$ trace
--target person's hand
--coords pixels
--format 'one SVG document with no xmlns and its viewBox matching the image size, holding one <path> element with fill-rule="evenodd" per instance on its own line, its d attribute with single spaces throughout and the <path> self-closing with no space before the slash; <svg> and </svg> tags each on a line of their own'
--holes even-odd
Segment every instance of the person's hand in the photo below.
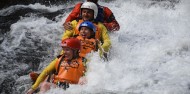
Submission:
<svg viewBox="0 0 190 94">
<path fill-rule="evenodd" d="M 64 29 L 67 30 L 72 30 L 73 28 L 71 24 L 71 22 L 67 22 L 63 24 Z"/>
<path fill-rule="evenodd" d="M 106 27 L 108 31 L 113 32 L 114 31 L 118 31 L 119 29 L 119 28 L 118 24 L 114 23 L 103 23 L 105 27 Z"/>
<path fill-rule="evenodd" d="M 79 80 L 78 84 L 82 85 L 87 84 L 87 78 L 85 77 L 81 77 Z"/>
<path fill-rule="evenodd" d="M 25 93 L 28 94 L 34 94 L 32 93 L 36 90 L 30 89 Z"/>
</svg>

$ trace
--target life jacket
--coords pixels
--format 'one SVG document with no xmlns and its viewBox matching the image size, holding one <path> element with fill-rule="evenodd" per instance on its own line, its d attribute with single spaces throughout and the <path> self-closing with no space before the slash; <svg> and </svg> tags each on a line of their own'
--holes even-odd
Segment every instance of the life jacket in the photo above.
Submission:
<svg viewBox="0 0 190 94">
<path fill-rule="evenodd" d="M 55 67 L 56 69 L 56 73 L 53 78 L 54 78 L 53 81 L 56 85 L 59 82 L 66 82 L 72 84 L 77 84 L 81 76 L 82 77 L 84 75 L 85 69 L 85 65 L 86 67 L 84 60 L 84 58 L 80 58 L 82 57 L 72 60 L 70 63 L 70 65 L 66 59 L 65 61 L 63 56 L 61 56 L 56 63 Z"/>
<path fill-rule="evenodd" d="M 79 36 L 75 37 L 81 41 L 81 47 L 79 55 L 82 57 L 83 57 L 87 56 L 85 55 L 91 52 L 92 51 L 97 51 L 98 46 L 96 40 L 92 38 L 90 39 L 85 39 L 81 36 Z"/>
<path fill-rule="evenodd" d="M 98 24 L 96 23 L 92 23 L 94 24 L 96 28 L 95 39 L 97 39 L 101 41 L 101 32 L 102 32 L 98 26 Z M 83 21 L 84 20 L 77 20 L 78 22 L 75 29 L 74 34 L 74 36 L 79 35 L 79 30 L 78 29 L 80 25 Z"/>
</svg>

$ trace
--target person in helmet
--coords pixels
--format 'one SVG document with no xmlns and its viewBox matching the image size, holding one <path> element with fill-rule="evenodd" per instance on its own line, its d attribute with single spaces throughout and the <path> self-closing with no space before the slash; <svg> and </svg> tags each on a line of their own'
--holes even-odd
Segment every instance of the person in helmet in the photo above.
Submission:
<svg viewBox="0 0 190 94">
<path fill-rule="evenodd" d="M 82 57 L 84 57 L 89 53 L 93 51 L 97 51 L 98 49 L 98 44 L 99 42 L 95 39 L 96 27 L 89 21 L 85 21 L 81 23 L 78 29 L 80 33 L 79 34 L 76 38 L 80 40 L 81 42 L 81 47 L 79 55 Z"/>
<path fill-rule="evenodd" d="M 85 21 L 81 23 L 78 29 L 80 33 L 79 32 L 79 36 L 83 37 L 84 39 L 88 39 L 95 38 L 96 28 L 92 22 L 88 21 Z"/>
<path fill-rule="evenodd" d="M 85 58 L 80 57 L 79 55 L 79 51 L 81 47 L 81 41 L 76 38 L 68 38 L 63 40 L 62 39 L 61 46 L 65 53 L 59 56 L 54 60 L 56 62 L 51 62 L 42 72 L 38 77 L 36 81 L 32 86 L 31 89 L 28 90 L 26 94 L 32 94 L 38 87 L 40 85 L 40 94 L 42 94 L 51 88 L 49 87 L 51 86 L 56 87 L 60 87 L 65 89 L 68 88 L 69 84 L 80 84 L 85 82 L 81 81 L 82 77 L 84 74 L 86 70 L 85 61 L 86 61 Z M 53 73 L 53 76 L 50 76 L 53 78 L 52 83 L 45 81 L 45 78 L 51 73 Z M 39 84 L 41 83 L 41 85 Z"/>
<path fill-rule="evenodd" d="M 82 4 L 81 9 L 81 18 L 83 19 L 77 20 L 73 20 L 71 23 L 71 24 L 73 27 L 73 29 L 71 30 L 66 30 L 63 35 L 62 39 L 69 38 L 67 37 L 72 37 L 78 35 L 79 35 L 79 27 L 81 23 L 85 21 L 89 21 L 92 22 L 95 27 L 96 27 L 95 38 L 97 41 L 101 42 L 102 45 L 98 47 L 103 49 L 100 52 L 100 57 L 106 57 L 108 51 L 109 51 L 111 44 L 110 38 L 109 37 L 108 32 L 106 28 L 102 23 L 98 22 L 96 22 L 94 21 L 98 14 L 98 9 L 96 4 L 92 2 L 86 2 Z"/>
<path fill-rule="evenodd" d="M 120 25 L 119 24 L 115 18 L 114 14 L 112 12 L 108 7 L 102 6 L 98 4 L 98 0 L 87 0 L 88 2 L 92 2 L 96 4 L 98 8 L 98 9 L 97 13 L 98 12 L 96 17 L 95 19 L 94 17 L 95 21 L 100 22 L 102 22 L 108 30 L 108 31 L 112 32 L 114 31 L 118 31 L 120 29 Z M 71 30 L 73 28 L 71 24 L 71 21 L 78 19 L 82 18 L 81 17 L 81 10 L 80 10 L 83 3 L 80 3 L 76 4 L 74 8 L 67 18 L 66 19 L 64 23 L 63 24 L 65 30 Z"/>
</svg>

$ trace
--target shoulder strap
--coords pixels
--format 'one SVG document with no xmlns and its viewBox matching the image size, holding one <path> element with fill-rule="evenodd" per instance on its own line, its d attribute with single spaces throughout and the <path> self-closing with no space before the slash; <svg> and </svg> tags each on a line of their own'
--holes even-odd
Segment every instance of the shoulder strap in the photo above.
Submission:
<svg viewBox="0 0 190 94">
<path fill-rule="evenodd" d="M 104 22 L 104 8 L 102 6 L 98 5 L 97 4 L 98 8 L 98 12 L 97 16 L 95 20 L 97 22 Z"/>
<path fill-rule="evenodd" d="M 62 60 L 63 62 L 64 56 L 62 56 L 60 61 L 59 62 L 57 70 L 55 73 L 55 75 L 59 75 L 58 74 L 60 67 Z"/>
<path fill-rule="evenodd" d="M 78 18 L 79 19 L 77 20 L 82 19 L 81 8 L 81 7 L 83 3 L 81 3 L 80 6 L 80 13 Z"/>
<path fill-rule="evenodd" d="M 48 74 L 48 77 L 47 82 L 50 82 L 52 74 L 56 74 L 57 75 L 59 70 L 59 67 L 58 70 L 58 71 L 54 71 Z M 59 63 L 58 68 L 59 66 L 60 67 L 61 62 L 63 58 L 63 56 L 61 60 Z M 59 58 L 63 55 L 58 55 L 57 58 Z"/>
<path fill-rule="evenodd" d="M 96 42 L 95 47 L 96 45 L 95 51 L 98 51 L 98 47 L 99 43 L 98 40 L 95 40 L 95 44 Z"/>
<path fill-rule="evenodd" d="M 102 33 L 99 23 L 96 24 L 94 24 L 96 27 L 95 39 L 101 40 L 101 31 Z"/>
<path fill-rule="evenodd" d="M 85 67 L 87 67 L 87 59 L 84 57 L 82 57 L 82 62 Z"/>
</svg>

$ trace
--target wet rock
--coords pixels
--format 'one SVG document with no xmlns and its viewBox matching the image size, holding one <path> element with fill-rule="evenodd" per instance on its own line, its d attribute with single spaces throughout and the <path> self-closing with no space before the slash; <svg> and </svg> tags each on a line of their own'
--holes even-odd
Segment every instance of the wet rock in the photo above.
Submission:
<svg viewBox="0 0 190 94">
<path fill-rule="evenodd" d="M 0 28 L 3 28 L 5 32 L 6 31 L 10 31 L 10 27 L 11 25 L 19 20 L 21 16 L 24 17 L 27 13 L 31 13 L 34 12 L 35 14 L 36 11 L 32 9 L 28 8 L 22 8 L 18 10 L 17 10 L 10 14 L 8 14 L 0 15 Z"/>
<path fill-rule="evenodd" d="M 0 29 L 1 33 L 0 31 L 0 35 L 10 31 L 10 27 L 12 24 L 17 22 L 20 18 L 21 17 L 28 17 L 32 15 L 30 14 L 33 14 L 39 17 L 45 17 L 51 20 L 55 21 L 55 17 L 61 14 L 63 14 L 67 11 L 69 11 L 73 9 L 74 8 L 70 8 L 66 10 L 67 9 L 61 9 L 57 11 L 53 12 L 50 12 L 46 10 L 38 10 L 27 8 L 21 8 L 17 10 L 16 10 L 10 14 L 8 14 L 0 15 L 0 28 L 3 28 L 1 29 Z M 0 44 L 1 42 L 4 39 L 0 39 Z"/>
<path fill-rule="evenodd" d="M 8 7 L 12 5 L 19 5 L 17 4 L 25 5 L 37 3 L 43 4 L 49 6 L 50 5 L 54 5 L 54 4 L 58 5 L 63 4 L 67 2 L 79 1 L 83 1 L 81 0 L 1 0 L 0 7 L 0 9 Z"/>
<path fill-rule="evenodd" d="M 0 7 L 0 9 L 6 7 L 13 5 L 20 4 L 29 4 L 33 2 L 33 0 L 1 0 Z"/>
</svg>

